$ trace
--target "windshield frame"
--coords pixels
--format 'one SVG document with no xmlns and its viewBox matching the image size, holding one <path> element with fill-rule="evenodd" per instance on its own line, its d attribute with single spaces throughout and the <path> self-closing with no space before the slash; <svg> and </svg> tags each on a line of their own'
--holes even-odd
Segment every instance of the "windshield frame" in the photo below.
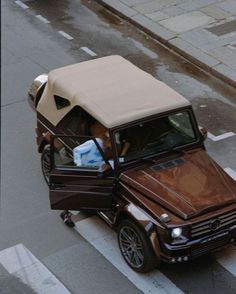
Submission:
<svg viewBox="0 0 236 294">
<path fill-rule="evenodd" d="M 194 113 L 191 107 L 187 106 L 189 107 L 184 107 L 162 113 L 143 118 L 115 128 L 110 130 L 112 141 L 115 166 L 119 169 L 127 168 L 129 166 L 140 163 L 145 159 L 150 159 L 155 157 L 160 156 L 160 160 L 165 154 L 166 156 L 172 151 L 170 150 L 164 150 L 158 153 L 149 154 L 149 155 L 138 158 L 125 162 L 121 163 L 119 160 L 118 152 L 117 147 L 115 140 L 115 136 L 116 132 L 118 132 L 134 126 L 141 123 L 145 123 L 150 121 L 159 119 L 169 115 L 173 115 L 184 111 L 188 112 L 190 121 L 196 140 L 193 142 L 189 143 L 179 146 L 173 148 L 173 150 L 182 150 L 186 148 L 190 148 L 194 146 L 203 146 L 203 142 Z"/>
</svg>

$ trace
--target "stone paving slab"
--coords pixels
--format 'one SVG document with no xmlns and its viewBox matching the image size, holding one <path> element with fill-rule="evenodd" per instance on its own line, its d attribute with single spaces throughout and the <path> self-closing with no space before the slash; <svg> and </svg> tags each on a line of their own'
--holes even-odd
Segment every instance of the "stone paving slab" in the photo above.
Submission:
<svg viewBox="0 0 236 294">
<path fill-rule="evenodd" d="M 196 58 L 202 65 L 206 65 L 209 67 L 213 67 L 219 64 L 221 62 L 215 58 L 208 55 L 202 51 L 199 50 L 195 47 L 194 47 L 180 38 L 177 38 L 170 40 L 170 44 L 172 44 L 175 48 L 177 52 L 184 53 L 187 58 L 191 61 L 194 61 Z"/>
<path fill-rule="evenodd" d="M 206 6 L 216 3 L 220 2 L 216 0 L 192 0 L 184 1 L 184 0 L 179 4 L 178 8 L 179 7 L 186 11 L 195 11 L 200 9 Z"/>
<path fill-rule="evenodd" d="M 104 2 L 104 3 L 110 7 L 111 7 L 115 10 L 120 12 L 120 13 L 126 17 L 131 17 L 137 14 L 137 11 L 131 8 L 127 7 L 128 6 L 124 4 L 120 1 L 114 0 L 107 0 L 102 2 Z"/>
<path fill-rule="evenodd" d="M 206 53 L 207 53 L 212 50 L 219 47 L 226 46 L 229 44 L 231 44 L 235 41 L 236 43 L 236 33 L 233 37 L 231 34 L 228 34 L 219 38 L 207 30 L 203 29 L 196 29 L 180 34 L 179 33 L 179 37 L 189 43 L 193 46 L 200 49 Z"/>
<path fill-rule="evenodd" d="M 150 0 L 122 0 L 120 1 L 129 6 L 133 6 L 136 5 L 150 2 Z"/>
<path fill-rule="evenodd" d="M 232 69 L 224 64 L 220 64 L 216 65 L 213 69 L 220 73 L 224 76 L 229 78 L 230 79 L 234 81 L 236 81 L 236 71 Z"/>
<path fill-rule="evenodd" d="M 185 13 L 185 11 L 181 8 L 177 6 L 169 6 L 171 7 L 167 7 L 163 9 L 162 8 L 162 12 L 166 14 L 171 17 L 171 16 L 175 17 L 174 16 L 180 15 Z"/>
<path fill-rule="evenodd" d="M 142 25 L 140 26 L 147 28 L 145 29 L 157 36 L 166 41 L 171 39 L 176 36 L 175 35 L 174 33 L 155 22 L 152 21 L 145 16 L 138 14 L 131 18 L 136 22 L 136 23 Z"/>
<path fill-rule="evenodd" d="M 232 14 L 218 7 L 213 5 L 209 5 L 209 6 L 202 8 L 201 11 L 210 16 L 216 19 L 217 20 L 222 20 L 227 18 L 231 16 L 232 16 Z"/>
<path fill-rule="evenodd" d="M 144 1 L 141 3 L 137 5 L 133 6 L 131 6 L 139 12 L 145 14 L 145 13 L 149 13 L 154 12 L 166 7 L 170 6 L 174 7 L 173 6 L 178 4 L 182 2 L 183 0 L 154 0 L 150 1 Z"/>
<path fill-rule="evenodd" d="M 212 26 L 214 27 L 207 28 L 208 31 L 212 33 L 218 37 L 219 37 L 230 34 L 230 33 L 234 33 L 236 30 L 236 20 L 234 19 L 232 20 L 230 20 L 224 23 L 222 23 L 218 25 Z"/>
<path fill-rule="evenodd" d="M 179 37 L 189 43 L 193 46 L 197 48 L 202 48 L 207 45 L 214 44 L 216 43 L 218 39 L 215 35 L 204 29 L 201 29 L 197 28 L 190 31 L 182 32 L 184 33 L 179 34 Z"/>
<path fill-rule="evenodd" d="M 236 1 L 234 0 L 230 0 L 226 1 L 222 1 L 219 3 L 215 5 L 218 7 L 219 7 L 225 11 L 226 11 L 234 15 L 236 15 Z"/>
<path fill-rule="evenodd" d="M 224 64 L 235 70 L 236 70 L 236 50 L 233 50 L 228 47 L 222 46 L 224 47 L 219 47 L 214 49 L 210 51 L 209 50 L 209 54 L 213 56 L 215 58 L 219 60 Z"/>
<path fill-rule="evenodd" d="M 204 70 L 209 72 L 219 78 L 236 88 L 236 51 L 234 46 L 236 43 L 236 26 L 233 25 L 236 18 L 236 0 L 96 0 L 101 4 L 110 9 L 134 24 L 141 29 L 180 54 Z"/>
<path fill-rule="evenodd" d="M 169 17 L 171 18 L 161 21 L 160 20 L 160 24 L 165 27 L 171 31 L 175 32 L 180 33 L 187 31 L 189 31 L 197 27 L 203 26 L 213 22 L 215 20 L 214 19 L 199 11 L 193 11 L 195 12 L 191 12 L 184 14 L 179 15 L 174 17 Z"/>
<path fill-rule="evenodd" d="M 156 11 L 158 12 L 149 13 L 151 14 L 146 14 L 146 16 L 154 21 L 156 21 L 157 22 L 162 20 L 165 19 L 169 18 L 169 15 L 163 12 L 164 11 L 160 12 L 162 11 Z"/>
</svg>

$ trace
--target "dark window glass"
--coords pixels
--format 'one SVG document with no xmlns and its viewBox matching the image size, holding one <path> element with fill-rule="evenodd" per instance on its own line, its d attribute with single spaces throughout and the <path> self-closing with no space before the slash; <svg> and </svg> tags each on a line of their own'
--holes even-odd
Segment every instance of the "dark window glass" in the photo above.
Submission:
<svg viewBox="0 0 236 294">
<path fill-rule="evenodd" d="M 62 120 L 57 126 L 57 129 L 59 133 L 61 133 L 69 135 L 87 135 L 87 136 L 91 135 L 90 130 L 90 128 L 94 120 L 90 115 L 78 106 L 75 106 Z"/>
<path fill-rule="evenodd" d="M 148 156 L 157 154 L 172 150 L 174 148 L 183 146 L 194 143 L 198 140 L 193 125 L 191 116 L 189 111 L 183 111 L 172 114 L 146 122 L 140 123 L 131 127 L 121 130 L 114 135 L 118 138 L 116 143 L 119 156 L 119 162 L 123 163 Z M 123 154 L 118 150 L 122 150 L 122 145 L 129 143 L 128 144 L 127 153 Z"/>
<path fill-rule="evenodd" d="M 57 109 L 59 110 L 66 107 L 70 105 L 70 101 L 68 99 L 55 95 L 54 94 L 54 98 Z"/>
</svg>

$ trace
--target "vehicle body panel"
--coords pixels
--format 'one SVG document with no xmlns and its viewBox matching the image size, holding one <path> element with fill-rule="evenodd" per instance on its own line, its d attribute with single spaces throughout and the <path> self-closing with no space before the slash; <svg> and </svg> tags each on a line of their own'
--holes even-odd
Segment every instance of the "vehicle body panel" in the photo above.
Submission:
<svg viewBox="0 0 236 294">
<path fill-rule="evenodd" d="M 233 192 L 236 187 L 235 183 L 207 154 L 204 150 L 194 150 L 185 153 L 181 158 L 180 164 L 172 168 L 174 160 L 168 160 L 160 164 L 156 163 L 151 166 L 135 168 L 123 173 L 120 179 L 133 188 L 137 190 L 147 197 L 160 204 L 169 210 L 183 218 L 188 219 L 201 214 L 236 202 L 236 196 Z"/>
<path fill-rule="evenodd" d="M 113 188 L 114 178 L 99 178 L 97 172 L 91 171 L 87 171 L 79 170 L 73 171 L 69 169 L 67 171 L 65 170 L 61 171 L 55 170 L 51 172 L 50 179 L 51 185 L 49 188 L 51 208 L 53 209 L 70 210 L 110 210 L 112 203 L 112 194 Z"/>
</svg>

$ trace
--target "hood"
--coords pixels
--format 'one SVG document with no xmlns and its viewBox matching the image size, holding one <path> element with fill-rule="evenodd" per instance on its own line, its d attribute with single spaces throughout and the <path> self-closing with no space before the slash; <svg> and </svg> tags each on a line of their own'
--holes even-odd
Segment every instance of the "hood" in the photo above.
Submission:
<svg viewBox="0 0 236 294">
<path fill-rule="evenodd" d="M 171 160 L 169 159 L 161 163 L 152 164 L 149 166 L 144 166 L 132 169 L 122 173 L 120 178 L 122 182 L 136 190 L 146 197 L 169 210 L 185 220 L 214 210 L 231 204 L 236 202 L 236 182 L 231 178 L 227 174 L 221 167 L 216 164 L 204 150 L 200 149 L 183 154 L 185 155 Z"/>
</svg>

